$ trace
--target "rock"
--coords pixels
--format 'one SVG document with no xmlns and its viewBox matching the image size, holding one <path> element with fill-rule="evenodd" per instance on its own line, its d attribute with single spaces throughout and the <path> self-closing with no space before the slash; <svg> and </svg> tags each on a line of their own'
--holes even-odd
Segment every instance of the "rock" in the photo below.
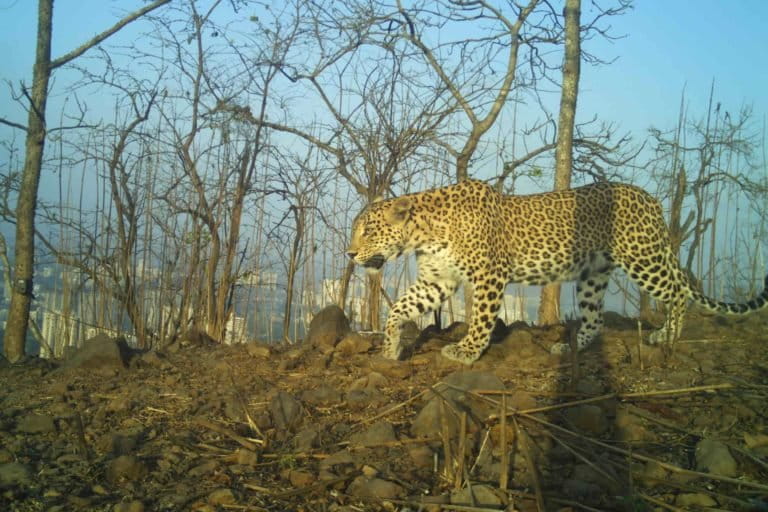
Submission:
<svg viewBox="0 0 768 512">
<path fill-rule="evenodd" d="M 141 355 L 138 359 L 142 364 L 152 367 L 169 370 L 172 366 L 163 355 L 154 350 L 150 350 Z"/>
<path fill-rule="evenodd" d="M 695 449 L 696 469 L 701 472 L 706 472 L 728 477 L 736 477 L 738 474 L 738 467 L 736 462 L 726 445 L 718 441 L 707 439 L 703 439 L 697 445 Z"/>
<path fill-rule="evenodd" d="M 304 411 L 301 403 L 289 394 L 283 391 L 279 391 L 272 399 L 269 404 L 269 409 L 272 419 L 273 424 L 280 430 L 293 431 L 298 427 L 304 414 Z"/>
<path fill-rule="evenodd" d="M 350 387 L 350 390 L 377 390 L 389 384 L 388 379 L 380 373 L 372 371 L 365 376 L 355 380 Z"/>
<path fill-rule="evenodd" d="M 325 475 L 334 474 L 335 476 L 348 474 L 356 469 L 356 460 L 348 450 L 341 450 L 321 460 L 319 465 L 320 471 L 319 479 L 327 479 Z"/>
<path fill-rule="evenodd" d="M 198 478 L 212 473 L 216 471 L 219 467 L 219 464 L 214 460 L 208 460 L 191 468 L 187 471 L 187 475 L 188 475 L 194 478 Z"/>
<path fill-rule="evenodd" d="M 452 493 L 450 500 L 451 504 L 456 505 L 479 507 L 499 507 L 503 502 L 501 498 L 491 486 L 487 485 L 471 485 L 463 488 Z"/>
<path fill-rule="evenodd" d="M 129 455 L 122 455 L 112 460 L 109 464 L 106 471 L 106 476 L 108 481 L 113 484 L 119 484 L 126 481 L 133 481 L 141 479 L 147 472 L 146 466 L 136 457 Z"/>
<path fill-rule="evenodd" d="M 587 377 L 583 377 L 577 382 L 576 387 L 576 391 L 585 395 L 592 396 L 596 396 L 600 395 L 604 393 L 604 386 L 599 380 L 592 378 Z"/>
<path fill-rule="evenodd" d="M 361 410 L 379 402 L 374 395 L 377 392 L 364 389 L 356 389 L 348 392 L 345 397 L 346 403 L 349 408 L 353 410 Z"/>
<path fill-rule="evenodd" d="M 306 487 L 312 484 L 317 480 L 314 474 L 308 471 L 304 470 L 288 470 L 288 479 L 294 487 L 301 488 Z"/>
<path fill-rule="evenodd" d="M 272 355 L 272 351 L 270 347 L 264 344 L 260 343 L 247 343 L 245 346 L 247 353 L 253 357 L 260 359 L 269 359 Z"/>
<path fill-rule="evenodd" d="M 227 488 L 221 488 L 215 490 L 208 494 L 207 500 L 209 504 L 216 505 L 231 505 L 236 503 L 237 501 L 233 491 Z"/>
<path fill-rule="evenodd" d="M 335 388 L 327 384 L 321 384 L 320 386 L 313 388 L 304 390 L 301 394 L 301 399 L 306 403 L 317 406 L 326 406 L 340 403 L 342 399 L 342 393 Z"/>
<path fill-rule="evenodd" d="M 260 460 L 259 453 L 253 451 L 245 448 L 241 448 L 236 451 L 236 458 L 237 464 L 247 466 L 254 466 L 258 464 Z"/>
<path fill-rule="evenodd" d="M 48 433 L 57 431 L 54 420 L 50 415 L 44 414 L 32 413 L 22 417 L 18 422 L 16 426 L 16 431 L 22 433 L 29 434 Z"/>
<path fill-rule="evenodd" d="M 64 368 L 73 369 L 85 369 L 102 374 L 111 374 L 126 367 L 126 363 L 129 357 L 130 349 L 123 337 L 115 338 L 110 337 L 105 334 L 99 334 L 85 341 L 82 347 L 77 350 L 63 365 Z"/>
<path fill-rule="evenodd" d="M 608 424 L 604 411 L 599 406 L 588 404 L 568 408 L 563 415 L 567 421 L 578 429 L 588 434 L 599 435 L 603 433 L 607 430 Z"/>
<path fill-rule="evenodd" d="M 143 428 L 139 427 L 134 429 L 126 430 L 107 434 L 106 446 L 104 446 L 105 450 L 117 456 L 122 455 L 127 455 L 133 452 L 138 445 L 144 434 Z"/>
<path fill-rule="evenodd" d="M 142 501 L 136 500 L 128 502 L 123 502 L 116 504 L 112 511 L 116 512 L 145 512 L 145 507 Z"/>
<path fill-rule="evenodd" d="M 323 352 L 333 350 L 335 346 L 350 330 L 349 321 L 341 308 L 335 305 L 329 305 L 317 313 L 313 318 L 310 323 L 306 341 L 311 346 L 319 349 Z"/>
<path fill-rule="evenodd" d="M 593 498 L 600 496 L 602 494 L 602 490 L 600 486 L 593 483 L 570 478 L 564 481 L 562 489 L 565 494 L 580 501 L 585 501 L 589 502 Z"/>
<path fill-rule="evenodd" d="M 623 407 L 617 409 L 614 421 L 615 427 L 615 439 L 628 443 L 649 442 L 655 440 L 656 436 L 643 425 L 643 420 Z"/>
<path fill-rule="evenodd" d="M 9 463 L 0 464 L 0 489 L 12 486 L 18 486 L 23 487 L 28 486 L 33 483 L 32 476 L 32 471 L 30 467 L 24 464 L 17 462 L 7 462 Z"/>
<path fill-rule="evenodd" d="M 336 345 L 335 352 L 344 356 L 349 356 L 354 354 L 365 353 L 369 351 L 373 346 L 370 340 L 359 333 L 355 332 L 350 332 Z"/>
<path fill-rule="evenodd" d="M 461 391 L 477 389 L 492 390 L 504 390 L 504 383 L 492 373 L 473 370 L 462 370 L 449 375 L 443 380 L 454 387 L 441 391 L 442 397 L 432 397 L 419 412 L 411 425 L 411 433 L 418 437 L 431 437 L 440 431 L 442 418 L 440 401 L 444 398 L 451 401 L 451 406 L 442 407 L 446 413 L 445 419 L 451 436 L 458 436 L 459 426 L 458 419 L 451 409 L 468 411 L 468 429 L 473 430 L 479 426 L 474 418 L 483 419 L 492 413 L 496 412 L 496 408 Z"/>
<path fill-rule="evenodd" d="M 196 327 L 192 327 L 179 336 L 178 341 L 178 345 L 182 347 L 195 346 L 208 346 L 210 347 L 219 345 L 208 333 Z"/>
<path fill-rule="evenodd" d="M 717 501 L 708 495 L 699 493 L 684 493 L 678 495 L 675 499 L 675 506 L 682 507 L 686 510 L 693 508 L 697 509 L 700 507 L 715 507 L 718 505 Z"/>
<path fill-rule="evenodd" d="M 412 374 L 413 370 L 411 366 L 403 362 L 387 359 L 380 356 L 374 356 L 369 358 L 369 366 L 371 370 L 384 376 L 397 380 L 404 379 L 408 377 Z"/>
<path fill-rule="evenodd" d="M 468 332 L 469 328 L 469 324 L 465 322 L 460 322 L 456 321 L 449 325 L 441 334 L 442 336 L 446 337 L 449 341 L 456 342 L 462 339 Z"/>
<path fill-rule="evenodd" d="M 394 429 L 391 423 L 384 421 L 379 421 L 371 426 L 365 431 L 351 436 L 349 441 L 352 446 L 375 446 L 384 444 L 389 442 L 396 441 Z"/>
<path fill-rule="evenodd" d="M 423 444 L 417 444 L 408 446 L 408 454 L 415 467 L 421 469 L 429 469 L 434 467 L 434 452 L 427 446 Z"/>
<path fill-rule="evenodd" d="M 406 496 L 405 490 L 398 484 L 379 478 L 368 478 L 361 475 L 353 480 L 346 490 L 347 494 L 358 497 L 384 499 L 395 499 Z"/>
</svg>

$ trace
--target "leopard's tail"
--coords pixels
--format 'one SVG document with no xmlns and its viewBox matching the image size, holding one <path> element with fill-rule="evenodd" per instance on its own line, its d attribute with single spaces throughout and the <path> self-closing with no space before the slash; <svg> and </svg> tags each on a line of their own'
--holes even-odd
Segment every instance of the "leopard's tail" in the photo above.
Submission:
<svg viewBox="0 0 768 512">
<path fill-rule="evenodd" d="M 711 311 L 723 314 L 740 315 L 748 314 L 755 311 L 760 310 L 768 306 L 768 274 L 764 281 L 764 286 L 762 292 L 747 302 L 741 303 L 734 303 L 717 301 L 710 298 L 705 295 L 694 286 L 690 286 L 691 294 L 692 299 L 698 304 Z"/>
</svg>

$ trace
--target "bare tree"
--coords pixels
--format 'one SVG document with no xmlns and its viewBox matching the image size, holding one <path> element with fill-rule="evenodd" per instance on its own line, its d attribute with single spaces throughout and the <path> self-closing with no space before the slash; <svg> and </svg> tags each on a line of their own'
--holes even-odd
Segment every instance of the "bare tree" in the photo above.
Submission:
<svg viewBox="0 0 768 512">
<path fill-rule="evenodd" d="M 16 229 L 13 285 L 7 327 L 4 338 L 4 355 L 13 363 L 23 357 L 25 340 L 32 297 L 33 269 L 34 262 L 35 216 L 46 134 L 46 108 L 49 81 L 52 71 L 68 63 L 111 36 L 126 25 L 165 4 L 171 0 L 157 0 L 124 18 L 112 27 L 74 50 L 51 61 L 51 43 L 53 8 L 53 0 L 38 0 L 38 25 L 36 51 L 31 92 L 25 94 L 29 101 L 25 163 L 16 208 Z"/>
<path fill-rule="evenodd" d="M 557 138 L 557 145 L 555 153 L 555 175 L 554 190 L 565 190 L 570 188 L 573 163 L 573 146 L 575 119 L 580 73 L 581 52 L 580 47 L 580 18 L 581 0 L 566 0 L 564 11 L 565 23 L 565 44 L 563 64 L 563 74 Z M 539 325 L 548 325 L 559 323 L 560 319 L 559 311 L 560 291 L 560 284 L 549 284 L 542 289 L 538 316 Z"/>
</svg>

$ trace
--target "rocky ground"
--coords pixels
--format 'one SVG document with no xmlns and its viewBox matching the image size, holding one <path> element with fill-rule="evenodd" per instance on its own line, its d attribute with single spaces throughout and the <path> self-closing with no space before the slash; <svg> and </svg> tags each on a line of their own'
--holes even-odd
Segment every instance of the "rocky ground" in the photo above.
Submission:
<svg viewBox="0 0 768 512">
<path fill-rule="evenodd" d="M 612 316 L 602 342 L 575 357 L 549 355 L 549 346 L 568 337 L 569 328 L 536 329 L 525 325 L 497 326 L 494 345 L 470 368 L 442 359 L 438 348 L 462 335 L 466 327 L 460 324 L 442 331 L 409 329 L 416 346 L 405 362 L 393 362 L 379 358 L 380 336 L 349 332 L 345 319 L 331 308 L 317 317 L 305 344 L 279 347 L 260 344 L 217 346 L 194 334 L 159 351 L 136 352 L 107 337 L 94 339 L 63 363 L 30 358 L 20 365 L 0 364 L 0 509 L 14 511 L 148 511 L 152 510 L 345 511 L 626 510 L 768 510 L 768 316 L 755 315 L 741 320 L 690 314 L 684 338 L 668 351 L 639 344 L 637 322 Z"/>
</svg>

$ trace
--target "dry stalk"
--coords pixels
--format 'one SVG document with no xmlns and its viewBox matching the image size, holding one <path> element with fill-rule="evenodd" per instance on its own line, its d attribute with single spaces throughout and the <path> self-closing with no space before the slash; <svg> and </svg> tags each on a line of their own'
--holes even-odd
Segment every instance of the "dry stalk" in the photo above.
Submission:
<svg viewBox="0 0 768 512">
<path fill-rule="evenodd" d="M 518 440 L 528 463 L 529 470 L 531 473 L 535 493 L 537 509 L 540 512 L 545 512 L 545 505 L 537 470 L 529 445 L 529 440 L 525 431 L 521 427 L 517 421 L 516 417 L 513 416 L 513 420 L 515 427 Z"/>
<path fill-rule="evenodd" d="M 652 462 L 667 470 L 675 473 L 682 474 L 724 482 L 743 487 L 748 487 L 764 491 L 768 491 L 768 485 L 723 476 L 711 473 L 705 473 L 686 469 L 646 456 L 634 453 L 616 446 L 610 445 L 589 437 L 587 437 L 567 429 L 551 423 L 529 414 L 518 412 L 517 415 L 549 428 L 556 430 L 581 439 L 601 447 L 611 452 L 618 453 L 630 458 L 644 462 Z"/>
<path fill-rule="evenodd" d="M 466 443 L 467 437 L 467 413 L 462 410 L 460 417 L 459 440 L 457 457 L 457 466 L 454 478 L 454 487 L 457 491 L 461 488 L 463 481 L 465 466 Z"/>
<path fill-rule="evenodd" d="M 666 503 L 663 501 L 645 494 L 643 493 L 638 493 L 638 496 L 647 501 L 661 507 L 674 512 L 686 512 L 685 510 Z"/>
<path fill-rule="evenodd" d="M 444 468 L 445 476 L 448 481 L 453 481 L 454 475 L 453 468 L 454 464 L 451 446 L 451 439 L 447 416 L 447 409 L 445 405 L 445 399 L 441 399 L 439 402 L 440 420 L 441 433 L 443 446 L 444 458 Z"/>
<path fill-rule="evenodd" d="M 191 420 L 199 426 L 203 427 L 225 436 L 235 441 L 244 447 L 252 451 L 256 451 L 265 444 L 263 440 L 251 440 L 237 434 L 229 429 L 202 418 Z"/>
<path fill-rule="evenodd" d="M 398 410 L 417 400 L 431 391 L 436 393 L 436 388 L 443 383 L 438 382 L 433 386 L 420 392 L 412 397 L 387 409 L 380 413 L 370 418 L 361 420 L 358 424 L 369 424 Z"/>
<path fill-rule="evenodd" d="M 503 394 L 501 402 L 500 440 L 501 448 L 501 470 L 499 480 L 499 486 L 501 490 L 506 490 L 508 486 L 509 472 L 509 458 L 507 434 L 507 395 Z"/>
<path fill-rule="evenodd" d="M 555 441 L 578 459 L 589 466 L 595 471 L 609 480 L 618 483 L 615 477 L 602 469 L 576 450 L 570 446 L 557 436 L 548 430 L 544 430 L 545 434 Z"/>
<path fill-rule="evenodd" d="M 642 345 L 642 323 L 638 318 L 637 323 L 637 347 L 638 359 L 641 371 L 645 370 L 644 369 L 644 362 L 643 362 L 641 349 Z"/>
<path fill-rule="evenodd" d="M 418 510 L 422 510 L 422 507 L 429 505 L 437 505 L 440 510 L 463 512 L 499 512 L 499 508 L 495 507 L 491 508 L 465 505 L 442 504 L 438 504 L 426 502 L 414 501 L 395 499 L 388 499 L 385 501 L 398 505 L 402 505 L 416 508 Z"/>
</svg>

